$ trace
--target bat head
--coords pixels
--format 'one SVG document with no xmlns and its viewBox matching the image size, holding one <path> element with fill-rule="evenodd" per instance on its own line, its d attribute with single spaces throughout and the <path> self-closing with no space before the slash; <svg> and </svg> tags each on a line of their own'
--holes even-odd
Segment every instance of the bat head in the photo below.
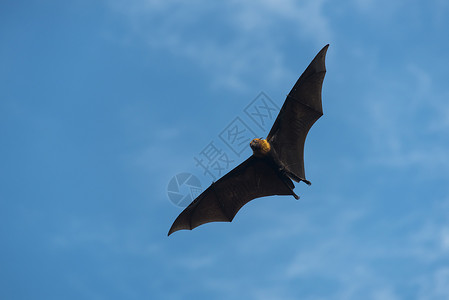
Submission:
<svg viewBox="0 0 449 300">
<path fill-rule="evenodd" d="M 257 139 L 253 139 L 250 143 L 250 146 L 253 151 L 254 155 L 259 157 L 267 155 L 271 148 L 271 147 L 267 140 L 260 138 L 255 138 Z"/>
</svg>

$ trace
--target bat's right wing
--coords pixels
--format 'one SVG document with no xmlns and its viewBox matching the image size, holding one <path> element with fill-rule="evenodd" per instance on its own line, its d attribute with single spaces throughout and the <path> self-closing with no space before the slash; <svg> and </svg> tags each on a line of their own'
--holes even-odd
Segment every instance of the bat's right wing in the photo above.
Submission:
<svg viewBox="0 0 449 300">
<path fill-rule="evenodd" d="M 205 223 L 218 221 L 231 222 L 234 217 L 242 206 L 255 198 L 273 195 L 293 195 L 297 198 L 293 191 L 294 186 L 292 181 L 280 172 L 266 160 L 252 156 L 214 183 L 202 193 L 186 208 L 181 213 L 174 222 L 167 235 L 184 228 L 190 230 Z"/>
<path fill-rule="evenodd" d="M 304 146 L 307 134 L 312 126 L 323 114 L 321 97 L 322 85 L 326 71 L 325 64 L 325 56 L 329 45 L 326 45 L 316 56 L 298 80 L 288 95 L 272 128 L 269 133 L 267 139 L 274 148 L 282 162 L 292 174 L 292 179 L 299 182 L 301 179 L 310 185 L 305 176 L 304 163 Z"/>
</svg>

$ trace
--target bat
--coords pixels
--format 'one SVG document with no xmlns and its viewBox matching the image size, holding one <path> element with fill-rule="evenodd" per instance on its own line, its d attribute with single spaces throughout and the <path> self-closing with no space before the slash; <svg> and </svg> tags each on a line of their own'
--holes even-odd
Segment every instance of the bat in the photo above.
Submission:
<svg viewBox="0 0 449 300">
<path fill-rule="evenodd" d="M 304 148 L 306 137 L 311 127 L 323 114 L 321 92 L 326 71 L 325 64 L 325 57 L 329 45 L 326 45 L 315 57 L 297 81 L 288 95 L 266 139 L 258 138 L 253 139 L 250 144 L 253 153 L 249 158 L 212 184 L 185 208 L 176 219 L 168 232 L 168 236 L 174 232 L 184 229 L 191 230 L 205 223 L 222 221 L 231 222 L 239 210 L 247 203 L 256 198 L 274 195 L 291 195 L 296 199 L 300 199 L 293 190 L 295 187 L 292 181 L 299 182 L 303 181 L 308 185 L 312 184 L 305 178 L 304 159 Z"/>
</svg>

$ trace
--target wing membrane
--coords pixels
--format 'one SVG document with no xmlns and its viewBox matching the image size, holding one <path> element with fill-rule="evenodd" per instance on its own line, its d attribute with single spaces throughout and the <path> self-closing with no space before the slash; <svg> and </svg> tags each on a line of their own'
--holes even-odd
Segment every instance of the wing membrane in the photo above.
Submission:
<svg viewBox="0 0 449 300">
<path fill-rule="evenodd" d="M 304 147 L 307 134 L 312 126 L 323 114 L 321 97 L 322 85 L 326 71 L 325 64 L 325 57 L 328 46 L 327 44 L 315 57 L 304 72 L 300 77 L 288 95 L 274 124 L 267 138 L 270 143 L 274 148 L 278 155 L 280 160 L 294 176 L 293 179 L 297 181 L 302 180 L 306 181 L 304 166 Z"/>
</svg>

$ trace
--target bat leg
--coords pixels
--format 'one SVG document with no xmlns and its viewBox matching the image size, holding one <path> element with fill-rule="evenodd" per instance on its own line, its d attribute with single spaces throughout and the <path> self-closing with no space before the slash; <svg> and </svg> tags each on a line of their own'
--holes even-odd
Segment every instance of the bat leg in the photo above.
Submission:
<svg viewBox="0 0 449 300">
<path fill-rule="evenodd" d="M 292 190 L 291 189 L 292 194 L 296 200 L 299 200 L 301 198 Z"/>
<path fill-rule="evenodd" d="M 311 184 L 312 183 L 304 178 L 302 178 L 297 176 L 291 172 L 284 168 L 281 171 L 292 179 L 297 182 L 301 182 L 302 181 L 306 183 L 309 187 Z"/>
<path fill-rule="evenodd" d="M 289 188 L 291 193 L 297 201 L 300 198 L 293 190 L 295 186 L 294 185 L 289 176 L 289 172 L 283 167 L 280 167 L 279 170 L 280 174 L 281 172 L 281 177 L 284 182 L 288 187 Z"/>
</svg>

